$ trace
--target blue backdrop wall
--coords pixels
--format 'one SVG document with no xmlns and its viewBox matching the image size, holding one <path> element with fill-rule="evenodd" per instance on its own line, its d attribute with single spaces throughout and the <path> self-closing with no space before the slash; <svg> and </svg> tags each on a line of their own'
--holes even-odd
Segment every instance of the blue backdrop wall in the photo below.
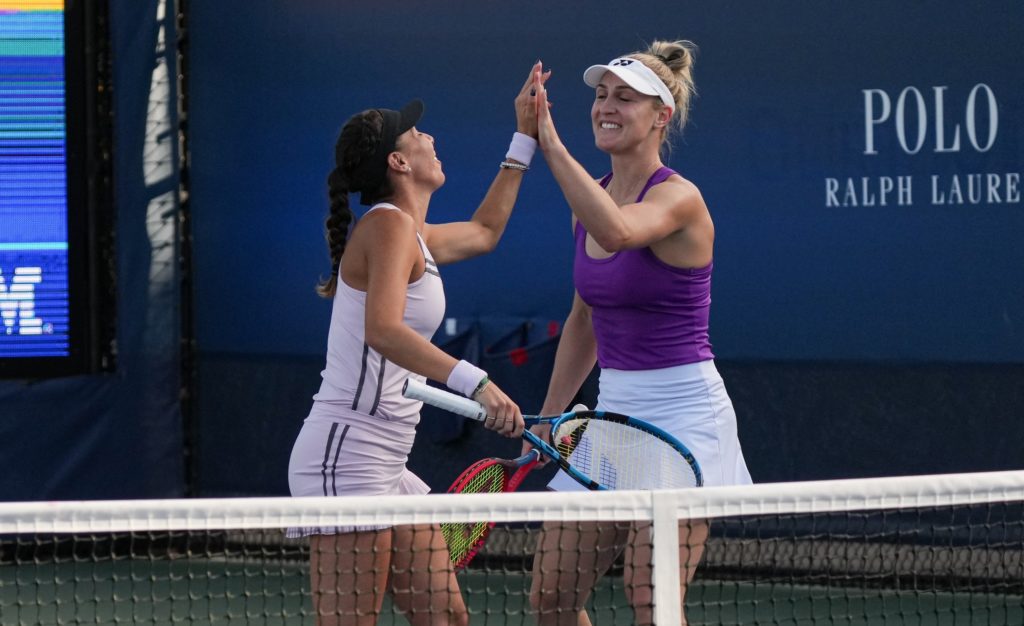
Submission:
<svg viewBox="0 0 1024 626">
<path fill-rule="evenodd" d="M 1024 357 L 1024 312 L 1021 181 L 1022 88 L 1021 6 L 1004 1 L 969 8 L 953 1 L 922 4 L 863 2 L 825 8 L 798 2 L 638 2 L 618 12 L 615 4 L 446 2 L 440 5 L 404 2 L 197 3 L 193 10 L 193 137 L 201 343 L 207 350 L 317 354 L 322 351 L 328 306 L 309 295 L 312 283 L 328 269 L 322 237 L 326 179 L 337 129 L 351 113 L 372 106 L 397 107 L 414 96 L 428 103 L 421 127 L 434 135 L 449 180 L 430 206 L 434 222 L 466 218 L 484 193 L 513 129 L 512 100 L 534 60 L 540 57 L 554 73 L 549 85 L 557 127 L 573 153 L 595 176 L 604 173 L 608 160 L 593 147 L 588 114 L 593 92 L 581 82 L 582 70 L 658 38 L 690 38 L 700 46 L 692 121 L 670 162 L 701 188 L 718 226 L 712 336 L 718 357 L 732 359 L 820 359 L 1020 362 Z M 571 299 L 569 212 L 543 164 L 530 171 L 514 218 L 496 255 L 447 270 L 450 314 L 460 317 L 498 314 L 562 318 Z"/>
<path fill-rule="evenodd" d="M 117 371 L 108 374 L 41 380 L 0 380 L 0 500 L 25 500 L 178 497 L 185 493 L 186 457 L 180 398 L 180 289 L 173 237 L 168 236 L 179 216 L 175 192 L 179 179 L 173 130 L 176 120 L 174 68 L 175 47 L 174 14 L 162 9 L 160 0 L 110 3 L 109 18 L 114 122 L 113 191 L 117 206 Z"/>
<path fill-rule="evenodd" d="M 512 99 L 536 58 L 553 70 L 549 90 L 560 135 L 595 177 L 608 166 L 594 146 L 588 118 L 592 92 L 581 81 L 583 69 L 661 38 L 690 38 L 700 46 L 692 120 L 669 163 L 700 186 L 717 226 L 711 339 L 739 413 L 741 435 L 752 471 L 759 481 L 1019 468 L 1024 311 L 1021 183 L 1021 6 L 1010 2 L 906 4 L 873 1 L 824 6 L 799 2 L 555 3 L 528 1 L 515 3 L 310 2 L 289 4 L 228 2 L 193 7 L 194 201 L 197 230 L 197 309 L 200 346 L 201 490 L 207 493 L 285 492 L 284 471 L 290 444 L 318 383 L 330 306 L 313 295 L 312 285 L 329 268 L 322 236 L 326 177 L 338 128 L 351 113 L 372 106 L 396 107 L 417 96 L 428 104 L 420 127 L 435 135 L 448 180 L 431 205 L 431 221 L 467 217 L 488 185 L 513 129 Z M 506 235 L 495 254 L 444 270 L 451 315 L 462 332 L 474 324 L 489 366 L 508 365 L 508 331 L 528 319 L 536 326 L 511 333 L 532 360 L 501 373 L 527 410 L 538 408 L 553 347 L 542 330 L 566 315 L 572 294 L 569 211 L 542 161 L 530 171 Z M 424 416 L 423 435 L 411 463 L 441 490 L 458 469 L 501 444 L 469 428 L 447 443 L 434 431 L 438 416 Z M 261 452 L 244 477 L 233 470 L 223 445 Z M 439 446 L 452 468 L 440 468 L 427 459 Z"/>
<path fill-rule="evenodd" d="M 514 130 L 513 98 L 538 57 L 554 72 L 549 84 L 556 124 L 571 151 L 595 177 L 608 163 L 593 146 L 588 116 L 592 93 L 580 80 L 584 68 L 660 39 L 689 38 L 699 45 L 692 119 L 669 163 L 701 187 L 717 230 L 711 339 L 737 410 L 741 436 L 756 481 L 1019 468 L 1024 424 L 1024 206 L 1021 201 L 1024 7 L 1014 2 L 847 3 L 761 2 L 516 2 L 189 2 L 189 124 L 198 360 L 191 486 L 184 483 L 176 347 L 179 305 L 173 292 L 153 290 L 150 241 L 144 233 L 145 205 L 167 188 L 147 182 L 141 163 L 158 28 L 155 0 L 114 7 L 117 76 L 121 366 L 117 375 L 36 385 L 0 384 L 4 499 L 59 497 L 137 497 L 181 494 L 246 495 L 286 493 L 287 454 L 319 382 L 330 308 L 312 289 L 329 268 L 322 230 L 333 144 L 343 120 L 358 110 L 424 98 L 428 109 L 420 127 L 434 135 L 448 180 L 431 205 L 432 222 L 467 218 L 487 188 Z M 494 255 L 443 270 L 455 332 L 435 339 L 448 351 L 487 363 L 530 411 L 538 408 L 559 327 L 572 296 L 569 211 L 540 157 L 527 178 L 507 234 Z M 473 428 L 429 414 L 411 464 L 441 490 L 461 467 L 506 445 Z M 427 456 L 440 450 L 450 462 L 431 465 Z"/>
</svg>

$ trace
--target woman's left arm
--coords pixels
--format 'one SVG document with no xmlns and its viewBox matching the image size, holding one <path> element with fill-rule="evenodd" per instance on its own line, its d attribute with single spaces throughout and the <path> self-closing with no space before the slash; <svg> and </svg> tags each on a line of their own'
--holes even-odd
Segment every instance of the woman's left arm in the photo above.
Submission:
<svg viewBox="0 0 1024 626">
<path fill-rule="evenodd" d="M 437 264 L 448 264 L 490 252 L 494 249 L 504 232 L 516 200 L 525 170 L 510 168 L 500 168 L 485 197 L 469 221 L 424 226 L 424 239 Z M 538 61 L 533 67 L 528 78 L 515 100 L 517 123 L 517 133 L 525 137 L 517 137 L 514 141 L 536 142 L 537 130 L 535 95 L 531 94 L 536 75 L 543 84 L 551 72 L 542 72 L 542 64 Z M 529 150 L 532 155 L 532 146 Z"/>
<path fill-rule="evenodd" d="M 490 252 L 495 248 L 506 227 L 520 187 L 524 172 L 512 169 L 500 169 L 483 200 L 469 221 L 424 225 L 424 240 L 436 262 L 440 265 L 448 264 Z"/>
</svg>

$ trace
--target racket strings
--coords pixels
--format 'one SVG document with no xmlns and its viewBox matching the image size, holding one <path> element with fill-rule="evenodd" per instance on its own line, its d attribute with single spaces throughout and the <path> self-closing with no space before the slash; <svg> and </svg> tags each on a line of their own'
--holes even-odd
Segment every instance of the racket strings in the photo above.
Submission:
<svg viewBox="0 0 1024 626">
<path fill-rule="evenodd" d="M 485 522 L 467 522 L 441 523 L 441 530 L 449 549 L 451 560 L 456 568 L 460 568 L 474 556 L 479 545 L 489 532 L 492 523 Z M 498 493 L 504 491 L 507 475 L 507 471 L 503 465 L 493 460 L 487 460 L 476 463 L 465 471 L 456 481 L 449 490 L 450 493 Z"/>
<path fill-rule="evenodd" d="M 573 419 L 562 422 L 557 430 L 551 434 L 556 449 L 562 457 L 568 459 L 582 440 L 590 421 L 589 419 Z"/>
<path fill-rule="evenodd" d="M 507 476 L 506 471 L 503 466 L 497 463 L 493 463 L 482 468 L 466 481 L 458 491 L 462 493 L 497 493 L 504 490 L 505 483 Z"/>
<path fill-rule="evenodd" d="M 477 522 L 479 523 L 441 524 L 441 531 L 448 547 L 451 561 L 456 568 L 461 568 L 474 555 L 479 544 L 486 535 L 490 528 L 490 524 L 486 522 Z"/>
<path fill-rule="evenodd" d="M 557 424 L 552 434 L 552 440 L 561 455 L 580 471 L 609 489 L 652 489 L 694 487 L 697 481 L 693 468 L 677 448 L 651 432 L 628 423 L 592 418 L 572 418 Z"/>
</svg>

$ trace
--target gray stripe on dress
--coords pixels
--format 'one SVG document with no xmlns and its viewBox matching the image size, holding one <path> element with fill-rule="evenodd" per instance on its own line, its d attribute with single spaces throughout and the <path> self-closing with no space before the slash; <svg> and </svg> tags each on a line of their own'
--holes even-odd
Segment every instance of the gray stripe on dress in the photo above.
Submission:
<svg viewBox="0 0 1024 626">
<path fill-rule="evenodd" d="M 327 441 L 326 447 L 322 464 L 322 480 L 323 484 L 322 488 L 324 496 L 328 495 L 327 488 L 327 466 L 332 448 L 333 439 L 338 426 L 335 422 L 331 427 Z"/>
<path fill-rule="evenodd" d="M 376 393 L 374 402 L 369 413 L 372 417 L 376 413 L 381 396 L 384 377 L 384 373 L 386 361 L 383 355 L 381 358 L 378 376 Z"/>
<path fill-rule="evenodd" d="M 357 410 L 360 395 L 364 384 L 367 368 L 367 363 L 369 348 L 368 344 L 364 343 L 363 353 L 362 356 L 361 369 L 357 386 L 352 405 L 352 410 Z"/>
<path fill-rule="evenodd" d="M 334 458 L 331 470 L 332 480 L 332 494 L 337 496 L 336 481 L 336 470 L 341 448 L 344 440 L 351 425 L 346 425 L 343 430 L 338 440 Z"/>
</svg>

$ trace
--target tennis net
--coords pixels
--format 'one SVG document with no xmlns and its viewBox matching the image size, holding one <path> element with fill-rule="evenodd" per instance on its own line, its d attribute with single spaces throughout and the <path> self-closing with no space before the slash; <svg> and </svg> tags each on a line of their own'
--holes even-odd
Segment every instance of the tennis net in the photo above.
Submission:
<svg viewBox="0 0 1024 626">
<path fill-rule="evenodd" d="M 349 616 L 332 623 L 420 624 L 464 621 L 452 607 L 464 601 L 470 624 L 557 623 L 574 615 L 573 602 L 582 602 L 594 624 L 680 623 L 701 624 L 1024 624 L 1024 472 L 987 473 L 790 483 L 653 492 L 539 493 L 323 498 L 276 498 L 0 503 L 0 624 L 223 624 L 314 624 L 317 612 L 335 614 L 350 603 L 364 613 L 382 603 L 378 619 Z M 481 553 L 451 586 L 428 575 L 443 571 L 430 556 L 446 558 L 436 523 L 496 522 Z M 539 545 L 573 554 L 575 566 L 558 571 L 557 585 L 536 595 L 531 609 L 534 554 Z M 392 527 L 410 529 L 404 540 L 390 530 L 370 531 L 371 543 L 304 537 L 296 529 Z M 375 541 L 384 536 L 398 544 L 408 539 L 420 551 L 395 549 L 391 572 L 373 577 L 387 546 Z M 604 559 L 611 567 L 594 586 L 584 581 L 591 561 Z M 701 558 L 680 602 L 687 561 Z M 710 529 L 706 541 L 693 541 L 704 524 Z M 417 581 L 426 580 L 441 592 L 433 596 Z M 643 576 L 646 561 L 654 561 L 649 580 Z M 596 540 L 608 528 L 616 540 Z M 550 527 L 547 541 L 540 537 L 543 523 Z M 606 555 L 589 547 L 606 544 Z"/>
</svg>

